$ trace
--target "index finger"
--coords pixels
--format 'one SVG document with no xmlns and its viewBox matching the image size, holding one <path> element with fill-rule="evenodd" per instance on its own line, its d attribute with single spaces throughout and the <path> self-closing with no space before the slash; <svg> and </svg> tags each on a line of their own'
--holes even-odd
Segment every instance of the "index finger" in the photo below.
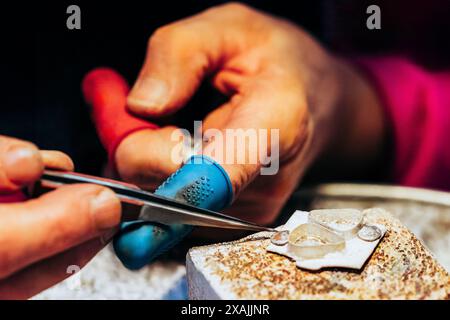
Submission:
<svg viewBox="0 0 450 320">
<path fill-rule="evenodd" d="M 120 201 L 111 190 L 95 185 L 71 185 L 61 187 L 54 191 L 44 195 L 39 198 L 20 203 L 0 205 L 0 278 L 5 277 L 33 263 L 66 250 L 95 237 L 108 230 L 118 225 L 120 221 L 121 209 Z"/>
<path fill-rule="evenodd" d="M 38 179 L 42 174 L 44 167 L 44 163 L 37 147 L 29 142 L 5 136 L 0 136 L 0 193 L 14 192 Z"/>
</svg>

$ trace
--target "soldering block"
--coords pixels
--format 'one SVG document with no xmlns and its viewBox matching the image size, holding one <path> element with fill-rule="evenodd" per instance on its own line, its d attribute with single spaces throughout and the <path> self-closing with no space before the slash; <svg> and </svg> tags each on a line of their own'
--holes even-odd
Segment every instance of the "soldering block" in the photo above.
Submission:
<svg viewBox="0 0 450 320">
<path fill-rule="evenodd" d="M 369 222 L 387 225 L 387 232 L 369 259 L 359 271 L 335 268 L 310 271 L 298 268 L 295 262 L 286 257 L 265 251 L 269 244 L 268 233 L 257 233 L 237 241 L 193 248 L 187 253 L 187 274 L 190 299 L 450 299 L 450 276 L 418 238 L 389 213 L 381 209 L 375 208 L 367 210 Z"/>
</svg>

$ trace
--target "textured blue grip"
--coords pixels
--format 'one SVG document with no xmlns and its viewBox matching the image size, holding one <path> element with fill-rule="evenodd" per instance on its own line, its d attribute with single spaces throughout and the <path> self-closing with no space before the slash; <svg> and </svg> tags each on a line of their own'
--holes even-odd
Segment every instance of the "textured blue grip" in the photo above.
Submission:
<svg viewBox="0 0 450 320">
<path fill-rule="evenodd" d="M 186 164 L 169 177 L 154 193 L 202 208 L 219 211 L 229 205 L 233 195 L 232 185 L 228 176 L 221 166 L 206 156 L 197 155 L 191 157 Z M 116 255 L 128 269 L 138 269 L 146 265 L 159 255 L 173 246 L 189 233 L 192 227 L 185 225 L 162 225 L 142 221 L 122 223 L 120 232 L 113 242 Z"/>
<path fill-rule="evenodd" d="M 221 210 L 230 204 L 233 194 L 232 186 L 228 175 L 220 165 L 208 157 L 201 155 L 194 155 L 183 166 L 169 177 L 154 193 L 199 207 L 211 210 Z"/>
</svg>

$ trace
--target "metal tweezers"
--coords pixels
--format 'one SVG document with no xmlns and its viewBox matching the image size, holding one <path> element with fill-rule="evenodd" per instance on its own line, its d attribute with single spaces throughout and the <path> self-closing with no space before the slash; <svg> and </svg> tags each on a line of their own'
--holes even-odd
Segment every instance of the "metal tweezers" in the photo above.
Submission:
<svg viewBox="0 0 450 320">
<path fill-rule="evenodd" d="M 276 231 L 275 229 L 257 225 L 237 218 L 209 210 L 200 208 L 145 191 L 134 185 L 114 180 L 93 176 L 72 172 L 45 170 L 41 178 L 32 189 L 31 193 L 34 197 L 64 185 L 79 183 L 90 183 L 104 186 L 110 188 L 115 192 L 122 203 L 122 221 L 142 220 L 152 222 L 166 224 L 182 224 L 230 229 L 237 229 L 257 231 Z"/>
</svg>

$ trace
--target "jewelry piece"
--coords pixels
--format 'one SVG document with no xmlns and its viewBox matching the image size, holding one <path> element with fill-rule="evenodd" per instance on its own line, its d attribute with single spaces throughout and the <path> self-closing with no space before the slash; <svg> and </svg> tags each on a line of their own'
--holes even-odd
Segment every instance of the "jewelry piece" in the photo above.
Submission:
<svg viewBox="0 0 450 320">
<path fill-rule="evenodd" d="M 318 224 L 340 235 L 348 240 L 356 236 L 356 235 L 363 225 L 363 221 L 364 215 L 360 210 L 354 209 L 324 209 L 322 210 L 314 210 L 310 212 L 308 218 L 309 222 Z"/>
<path fill-rule="evenodd" d="M 366 241 L 370 242 L 378 240 L 382 235 L 382 231 L 377 226 L 371 225 L 364 225 L 358 232 L 358 237 L 363 240 Z"/>
<path fill-rule="evenodd" d="M 281 230 L 283 231 L 279 231 L 273 234 L 270 239 L 272 244 L 276 245 L 277 246 L 283 246 L 287 244 L 288 243 L 289 235 L 289 231 L 287 230 Z"/>
<path fill-rule="evenodd" d="M 312 223 L 308 223 L 300 225 L 289 234 L 288 250 L 300 258 L 309 259 L 320 258 L 329 253 L 339 251 L 345 249 L 345 239 L 339 235 L 320 225 Z"/>
</svg>

